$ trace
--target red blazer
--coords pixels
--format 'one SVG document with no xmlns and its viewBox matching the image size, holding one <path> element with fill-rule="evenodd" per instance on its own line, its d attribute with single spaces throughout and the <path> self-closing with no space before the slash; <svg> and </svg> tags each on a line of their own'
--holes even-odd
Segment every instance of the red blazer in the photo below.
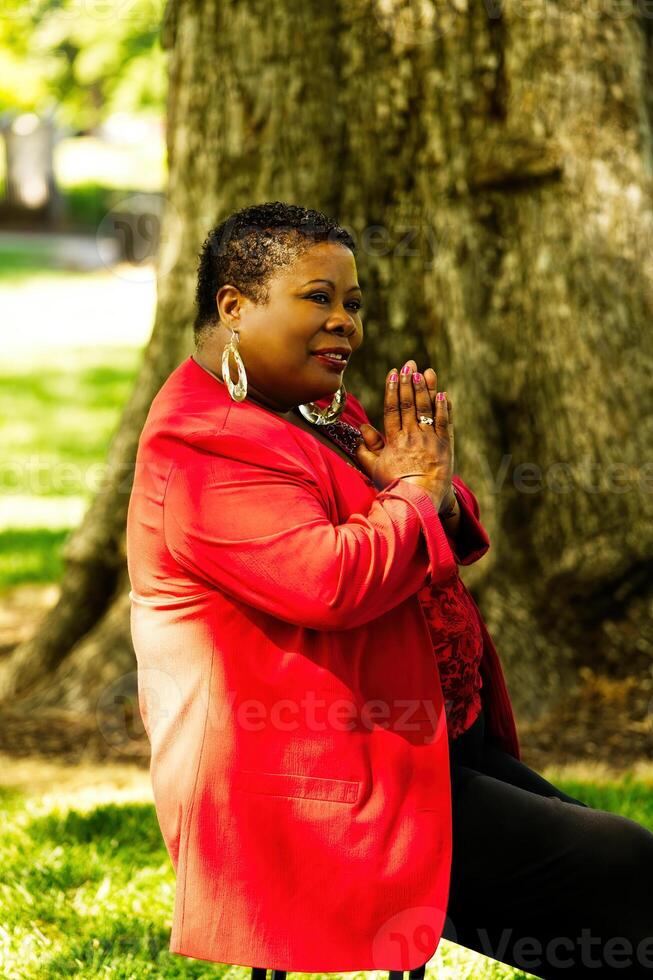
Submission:
<svg viewBox="0 0 653 980">
<path fill-rule="evenodd" d="M 457 560 L 430 497 L 422 488 L 398 479 L 379 493 L 369 478 L 314 437 L 251 401 L 232 402 L 225 386 L 188 358 L 169 376 L 152 403 L 140 440 L 127 522 L 127 557 L 132 592 L 131 631 L 138 664 L 139 707 L 151 746 L 151 777 L 158 821 L 177 877 L 170 951 L 219 963 L 307 972 L 413 969 L 434 954 L 444 929 L 451 862 L 451 810 L 448 744 L 442 693 L 428 627 L 416 593 L 429 581 L 435 588 L 458 574 Z M 520 757 L 511 706 L 496 652 L 486 631 L 483 690 L 489 730 L 515 756 Z M 467 527 L 479 526 L 477 498 L 456 476 Z M 350 394 L 342 418 L 356 425 L 366 418 L 360 403 Z"/>
</svg>

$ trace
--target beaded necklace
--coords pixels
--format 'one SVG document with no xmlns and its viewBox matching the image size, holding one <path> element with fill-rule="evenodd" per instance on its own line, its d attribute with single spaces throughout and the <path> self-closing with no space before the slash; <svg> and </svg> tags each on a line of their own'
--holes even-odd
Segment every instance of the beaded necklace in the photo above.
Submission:
<svg viewBox="0 0 653 980">
<path fill-rule="evenodd" d="M 338 419 L 333 422 L 314 426 L 320 432 L 326 435 L 349 455 L 355 460 L 355 451 L 360 441 L 360 430 L 343 420 Z"/>
</svg>

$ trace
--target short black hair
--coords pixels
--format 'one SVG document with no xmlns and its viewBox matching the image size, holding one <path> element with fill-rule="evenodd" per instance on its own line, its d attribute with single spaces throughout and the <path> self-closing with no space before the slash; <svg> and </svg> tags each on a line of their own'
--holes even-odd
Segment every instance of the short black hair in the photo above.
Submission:
<svg viewBox="0 0 653 980">
<path fill-rule="evenodd" d="M 214 299 L 223 284 L 232 284 L 255 303 L 266 303 L 269 297 L 268 285 L 276 270 L 288 265 L 318 242 L 329 241 L 344 245 L 355 253 L 355 243 L 349 232 L 336 221 L 320 211 L 282 202 L 274 201 L 247 207 L 233 213 L 211 231 L 203 244 L 199 259 L 196 290 L 196 315 L 194 323 L 194 337 L 197 346 L 206 328 L 219 323 L 219 313 Z"/>
</svg>

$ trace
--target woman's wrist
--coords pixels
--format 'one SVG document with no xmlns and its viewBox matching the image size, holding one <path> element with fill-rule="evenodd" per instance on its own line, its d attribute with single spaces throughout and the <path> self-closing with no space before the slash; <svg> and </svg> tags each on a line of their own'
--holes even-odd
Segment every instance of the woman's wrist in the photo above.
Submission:
<svg viewBox="0 0 653 980">
<path fill-rule="evenodd" d="M 402 479 L 419 486 L 427 492 L 431 498 L 433 503 L 437 510 L 439 516 L 443 517 L 442 510 L 448 511 L 449 507 L 452 498 L 448 495 L 443 496 L 440 488 L 435 489 L 433 482 L 429 480 L 426 474 L 417 473 L 415 474 L 402 475 Z M 455 507 L 457 504 L 454 497 Z"/>
</svg>

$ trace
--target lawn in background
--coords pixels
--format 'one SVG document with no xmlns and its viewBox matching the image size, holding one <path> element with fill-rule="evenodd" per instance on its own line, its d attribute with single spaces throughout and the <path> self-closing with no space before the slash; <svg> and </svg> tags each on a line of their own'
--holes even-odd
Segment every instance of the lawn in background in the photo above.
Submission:
<svg viewBox="0 0 653 980">
<path fill-rule="evenodd" d="M 84 272 L 57 268 L 56 246 L 38 238 L 32 244 L 23 236 L 0 235 L 0 409 L 2 444 L 0 468 L 0 591 L 27 582 L 56 583 L 62 572 L 61 551 L 67 536 L 79 523 L 98 486 L 105 465 L 108 446 L 134 382 L 153 320 L 156 294 L 153 269 L 140 268 L 135 276 L 128 267 L 100 268 Z M 95 247 L 91 237 L 86 248 Z"/>
<path fill-rule="evenodd" d="M 234 980 L 249 980 L 248 969 L 211 964 L 171 954 L 168 949 L 175 883 L 174 874 L 156 822 L 147 770 L 131 778 L 131 785 L 102 784 L 101 768 L 86 774 L 80 772 L 76 787 L 65 788 L 70 775 L 47 777 L 53 789 L 32 788 L 28 793 L 9 785 L 0 791 L 0 819 L 3 830 L 0 846 L 3 879 L 1 901 L 0 962 L 3 977 L 50 978 L 73 975 L 79 978 L 116 977 L 136 979 L 147 977 L 215 977 L 227 974 Z M 653 830 L 653 783 L 630 778 L 622 782 L 587 782 L 577 771 L 574 780 L 557 779 L 560 788 L 595 807 L 623 814 Z M 442 980 L 520 978 L 530 976 L 443 939 L 427 968 L 427 974 Z M 37 780 L 31 774 L 28 780 L 33 788 Z M 372 971 L 359 975 L 371 980 Z M 386 980 L 386 974 L 378 970 L 377 976 Z"/>
<path fill-rule="evenodd" d="M 137 348 L 114 347 L 89 350 L 70 347 L 62 357 L 53 353 L 49 363 L 32 367 L 4 362 L 0 382 L 0 414 L 3 418 L 3 456 L 0 465 L 0 478 L 3 491 L 0 507 L 0 589 L 25 582 L 56 582 L 62 573 L 61 549 L 68 534 L 78 523 L 100 481 L 104 468 L 108 445 L 133 384 L 140 356 Z"/>
<path fill-rule="evenodd" d="M 138 371 L 141 352 L 151 332 L 156 300 L 154 266 L 104 266 L 94 233 L 109 203 L 133 192 L 163 193 L 167 177 L 165 146 L 162 127 L 148 128 L 147 136 L 118 142 L 89 136 L 62 138 L 55 145 L 54 166 L 58 185 L 68 204 L 73 203 L 87 226 L 87 236 L 69 238 L 46 234 L 0 234 L 0 433 L 3 441 L 0 462 L 0 593 L 23 583 L 54 583 L 60 578 L 62 546 L 70 532 L 78 525 L 96 489 L 111 438 Z"/>
</svg>

